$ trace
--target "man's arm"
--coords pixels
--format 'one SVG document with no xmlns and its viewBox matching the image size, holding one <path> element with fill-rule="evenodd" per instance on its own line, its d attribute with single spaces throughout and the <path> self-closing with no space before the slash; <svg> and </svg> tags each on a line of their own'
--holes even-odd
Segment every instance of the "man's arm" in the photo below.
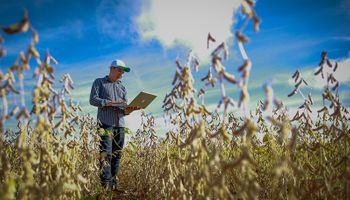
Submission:
<svg viewBox="0 0 350 200">
<path fill-rule="evenodd" d="M 112 102 L 106 99 L 103 99 L 99 97 L 100 87 L 98 80 L 97 78 L 93 83 L 91 90 L 90 97 L 90 101 L 89 101 L 91 105 L 98 107 L 102 107 L 106 106 Z"/>
</svg>

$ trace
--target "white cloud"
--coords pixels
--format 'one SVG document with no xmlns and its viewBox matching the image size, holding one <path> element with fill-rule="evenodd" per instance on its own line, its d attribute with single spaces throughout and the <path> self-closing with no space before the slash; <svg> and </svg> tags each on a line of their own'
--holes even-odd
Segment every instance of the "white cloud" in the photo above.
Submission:
<svg viewBox="0 0 350 200">
<path fill-rule="evenodd" d="M 173 128 L 171 124 L 164 118 L 168 118 L 161 115 L 155 115 L 151 113 L 145 113 L 150 114 L 154 117 L 154 128 L 156 132 L 157 136 L 164 137 L 165 137 L 165 133 Z M 141 128 L 142 119 L 141 115 L 141 111 L 135 111 L 129 115 L 125 117 L 126 125 L 133 133 L 136 133 L 137 130 Z"/>
<path fill-rule="evenodd" d="M 327 74 L 331 74 L 332 73 L 336 80 L 337 80 L 342 84 L 349 84 L 350 80 L 350 58 L 346 58 L 341 60 L 337 60 L 338 64 L 338 66 L 335 72 L 333 70 L 335 64 L 335 60 L 331 60 L 331 62 L 333 66 L 333 68 L 328 67 L 326 63 L 323 68 L 324 80 L 321 76 L 321 73 L 316 76 L 314 75 L 315 73 L 319 68 L 319 66 L 305 66 L 301 68 L 297 69 L 301 72 L 302 78 L 304 78 L 307 82 L 311 88 L 320 89 L 321 89 L 327 85 Z M 274 75 L 273 84 L 287 84 L 291 86 L 295 85 L 294 79 L 292 77 L 294 70 L 289 72 L 277 74 Z"/>
<path fill-rule="evenodd" d="M 177 44 L 181 44 L 191 48 L 203 62 L 207 56 L 211 51 L 208 51 L 206 45 L 207 34 L 210 32 L 212 36 L 216 38 L 216 46 L 222 42 L 232 37 L 231 28 L 233 21 L 233 15 L 239 6 L 241 2 L 240 0 L 223 0 L 219 2 L 212 0 L 193 0 L 189 1 L 185 0 L 150 0 L 150 4 L 143 6 L 141 14 L 136 20 L 141 38 L 146 40 L 155 38 L 161 42 L 163 46 L 170 48 Z"/>
<path fill-rule="evenodd" d="M 317 106 L 323 105 L 322 91 L 327 84 L 327 73 L 333 73 L 333 76 L 339 81 L 341 86 L 346 86 L 344 87 L 340 87 L 339 92 L 340 98 L 343 103 L 348 104 L 349 100 L 349 95 L 346 88 L 350 86 L 350 74 L 349 76 L 350 68 L 350 57 L 343 59 L 337 59 L 338 65 L 336 72 L 326 64 L 324 65 L 323 70 L 325 79 L 322 79 L 320 73 L 317 77 L 313 74 L 320 68 L 317 66 L 305 66 L 298 69 L 301 73 L 303 79 L 307 81 L 308 86 L 301 85 L 301 91 L 304 96 L 311 94 L 316 107 Z M 277 89 L 281 86 L 290 88 L 285 95 L 280 96 L 276 96 L 278 100 L 282 100 L 287 107 L 293 111 L 303 104 L 303 99 L 301 94 L 297 94 L 292 97 L 287 98 L 287 94 L 291 92 L 294 88 L 295 83 L 296 84 L 292 78 L 294 71 L 286 71 L 286 72 L 275 74 L 272 82 L 273 84 L 273 89 L 279 93 Z M 335 60 L 331 60 L 334 67 Z M 329 86 L 334 86 L 334 83 Z"/>
<path fill-rule="evenodd" d="M 140 111 L 135 111 L 129 115 L 125 117 L 126 125 L 129 128 L 134 132 L 136 132 L 140 127 L 142 119 L 141 118 Z"/>
<path fill-rule="evenodd" d="M 350 58 L 349 58 L 339 61 L 338 62 L 338 66 L 337 70 L 334 72 L 332 71 L 334 70 L 326 65 L 324 65 L 323 70 L 324 76 L 325 78 L 323 80 L 320 74 L 317 76 L 314 75 L 315 71 L 317 71 L 320 67 L 309 69 L 302 73 L 306 80 L 309 81 L 312 87 L 321 89 L 322 88 L 327 85 L 327 74 L 329 74 L 333 73 L 333 75 L 340 83 L 346 83 L 350 81 L 350 74 L 349 76 L 350 70 Z M 334 67 L 335 62 L 331 61 Z"/>
</svg>

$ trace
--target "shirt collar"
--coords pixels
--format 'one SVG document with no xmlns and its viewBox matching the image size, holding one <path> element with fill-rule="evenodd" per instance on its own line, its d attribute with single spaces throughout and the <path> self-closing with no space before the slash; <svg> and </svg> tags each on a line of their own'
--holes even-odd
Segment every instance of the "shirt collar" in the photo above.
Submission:
<svg viewBox="0 0 350 200">
<path fill-rule="evenodd" d="M 107 74 L 104 78 L 104 80 L 112 83 L 112 80 L 111 82 L 108 75 Z M 118 80 L 114 83 L 119 83 L 117 84 L 121 83 L 121 80 Z"/>
</svg>

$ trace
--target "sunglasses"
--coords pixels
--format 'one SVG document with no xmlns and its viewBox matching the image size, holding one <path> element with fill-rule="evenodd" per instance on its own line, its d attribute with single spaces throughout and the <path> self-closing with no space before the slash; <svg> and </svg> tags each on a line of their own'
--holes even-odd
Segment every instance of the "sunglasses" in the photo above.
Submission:
<svg viewBox="0 0 350 200">
<path fill-rule="evenodd" d="M 112 69 L 116 69 L 121 72 L 124 73 L 124 70 L 118 68 L 114 66 L 111 66 Z"/>
</svg>

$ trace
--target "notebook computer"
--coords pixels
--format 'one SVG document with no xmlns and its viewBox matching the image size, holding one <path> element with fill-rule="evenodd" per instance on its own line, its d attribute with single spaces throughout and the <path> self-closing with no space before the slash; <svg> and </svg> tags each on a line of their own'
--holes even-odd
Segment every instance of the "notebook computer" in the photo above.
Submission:
<svg viewBox="0 0 350 200">
<path fill-rule="evenodd" d="M 143 91 L 141 91 L 133 100 L 128 106 L 138 106 L 142 108 L 143 109 L 145 109 L 156 97 L 157 96 Z"/>
</svg>

